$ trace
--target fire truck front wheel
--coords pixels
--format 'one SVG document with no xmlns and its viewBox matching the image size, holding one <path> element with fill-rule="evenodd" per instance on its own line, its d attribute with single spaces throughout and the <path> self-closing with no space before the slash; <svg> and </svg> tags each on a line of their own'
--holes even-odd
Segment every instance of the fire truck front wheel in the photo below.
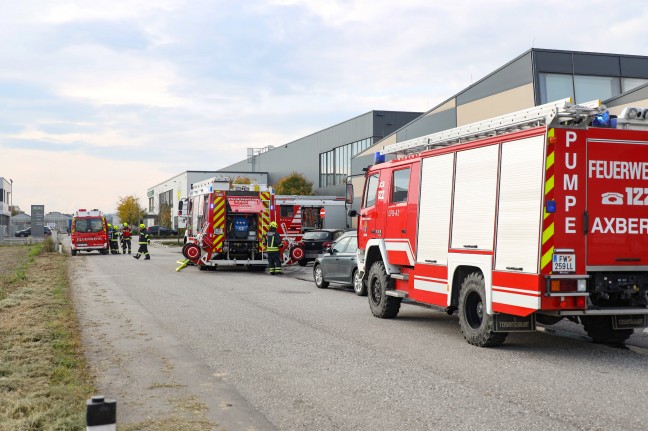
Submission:
<svg viewBox="0 0 648 431">
<path fill-rule="evenodd" d="M 374 316 L 381 318 L 392 318 L 396 317 L 399 311 L 402 299 L 401 298 L 385 295 L 390 283 L 390 277 L 386 272 L 384 263 L 381 261 L 373 263 L 369 272 L 367 285 L 368 293 L 368 299 L 371 310 Z"/>
<path fill-rule="evenodd" d="M 481 273 L 476 272 L 467 276 L 462 283 L 459 299 L 459 317 L 461 330 L 468 343 L 481 347 L 491 347 L 500 345 L 504 342 L 508 334 L 501 332 L 497 333 L 493 331 L 494 323 L 493 316 L 487 314 L 486 310 L 485 291 L 485 286 L 483 277 Z"/>
<path fill-rule="evenodd" d="M 77 250 L 73 249 L 71 251 L 71 255 L 74 256 L 76 256 L 77 252 Z"/>
<path fill-rule="evenodd" d="M 613 330 L 612 316 L 581 316 L 580 318 L 585 330 L 595 343 L 604 344 L 611 346 L 623 346 L 625 341 L 633 334 L 634 330 L 632 329 Z"/>
</svg>

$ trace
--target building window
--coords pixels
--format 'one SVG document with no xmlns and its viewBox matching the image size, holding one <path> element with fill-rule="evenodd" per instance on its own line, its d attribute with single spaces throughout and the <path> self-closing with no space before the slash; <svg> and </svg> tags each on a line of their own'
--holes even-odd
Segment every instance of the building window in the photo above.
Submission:
<svg viewBox="0 0 648 431">
<path fill-rule="evenodd" d="M 605 100 L 621 94 L 623 83 L 623 90 L 624 92 L 648 82 L 648 80 L 643 79 L 625 78 L 621 79 L 617 77 L 594 76 L 559 74 L 547 74 L 539 73 L 540 104 L 547 103 L 570 97 L 577 103 L 583 103 L 598 99 Z"/>
<path fill-rule="evenodd" d="M 594 76 L 580 76 L 574 76 L 575 94 L 575 103 L 582 103 L 598 99 L 605 100 L 620 94 L 620 82 L 619 78 Z"/>
<path fill-rule="evenodd" d="M 622 78 L 621 80 L 622 88 L 622 92 L 625 92 L 624 93 L 642 85 L 648 83 L 648 79 L 632 78 Z"/>
<path fill-rule="evenodd" d="M 150 213 L 154 212 L 154 197 L 150 197 L 149 199 L 148 210 Z"/>
<path fill-rule="evenodd" d="M 573 79 L 572 75 L 546 74 L 542 73 L 539 75 L 540 99 L 540 104 L 543 104 L 559 100 L 570 97 L 573 99 L 574 95 L 573 83 Z"/>
<path fill-rule="evenodd" d="M 356 155 L 370 147 L 372 144 L 372 139 L 368 138 L 338 147 L 326 152 L 320 154 L 320 182 L 319 186 L 323 187 L 344 184 L 348 176 L 351 175 L 351 159 Z"/>
</svg>

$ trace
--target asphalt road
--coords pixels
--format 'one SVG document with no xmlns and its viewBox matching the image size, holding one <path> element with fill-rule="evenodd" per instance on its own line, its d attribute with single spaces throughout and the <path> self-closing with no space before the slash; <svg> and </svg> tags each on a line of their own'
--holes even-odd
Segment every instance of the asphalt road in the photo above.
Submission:
<svg viewBox="0 0 648 431">
<path fill-rule="evenodd" d="M 617 349 L 590 343 L 576 324 L 556 324 L 558 334 L 543 332 L 511 334 L 503 346 L 487 349 L 471 346 L 462 338 L 457 317 L 413 305 L 403 305 L 397 320 L 382 320 L 372 317 L 366 299 L 345 288 L 316 289 L 310 278 L 311 268 L 287 268 L 283 277 L 238 270 L 200 271 L 193 266 L 175 273 L 180 249 L 151 246 L 152 261 L 139 261 L 127 256 L 80 255 L 73 258 L 73 289 L 90 363 L 104 395 L 118 399 L 118 424 L 158 418 L 180 405 L 220 424 L 224 429 L 341 430 L 415 430 L 456 429 L 647 430 L 648 334 L 640 331 L 631 337 L 628 349 Z"/>
</svg>

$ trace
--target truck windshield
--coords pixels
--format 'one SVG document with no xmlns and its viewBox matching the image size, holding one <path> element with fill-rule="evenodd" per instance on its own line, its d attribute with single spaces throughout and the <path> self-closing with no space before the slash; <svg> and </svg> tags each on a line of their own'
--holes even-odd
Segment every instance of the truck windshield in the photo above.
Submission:
<svg viewBox="0 0 648 431">
<path fill-rule="evenodd" d="M 84 218 L 75 220 L 74 229 L 77 232 L 87 232 L 94 233 L 102 231 L 103 227 L 102 218 Z"/>
</svg>

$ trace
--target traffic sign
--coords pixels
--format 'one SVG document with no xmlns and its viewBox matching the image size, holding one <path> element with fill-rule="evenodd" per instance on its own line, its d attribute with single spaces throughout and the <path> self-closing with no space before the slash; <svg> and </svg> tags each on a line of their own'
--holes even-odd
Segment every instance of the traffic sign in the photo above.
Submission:
<svg viewBox="0 0 648 431">
<path fill-rule="evenodd" d="M 320 218 L 325 218 L 325 214 L 326 214 L 325 208 L 321 208 L 320 213 Z"/>
</svg>

